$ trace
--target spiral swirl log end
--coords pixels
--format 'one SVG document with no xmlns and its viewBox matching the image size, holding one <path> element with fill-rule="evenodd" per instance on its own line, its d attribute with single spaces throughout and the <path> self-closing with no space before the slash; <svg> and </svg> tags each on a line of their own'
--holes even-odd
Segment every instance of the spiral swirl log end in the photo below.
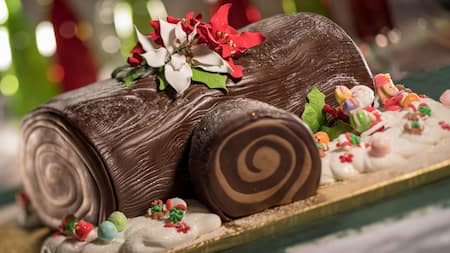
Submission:
<svg viewBox="0 0 450 253">
<path fill-rule="evenodd" d="M 308 197 L 316 193 L 319 182 L 321 170 L 320 158 L 311 133 L 309 129 L 297 116 L 261 102 L 243 99 L 230 100 L 218 106 L 204 117 L 194 132 L 191 149 L 189 166 L 194 187 L 198 195 L 208 206 L 225 220 L 241 217 L 275 206 L 285 204 Z"/>
<path fill-rule="evenodd" d="M 25 190 L 41 220 L 49 226 L 56 227 L 60 224 L 61 218 L 68 214 L 73 214 L 78 217 L 82 217 L 86 220 L 93 222 L 103 219 L 105 214 L 115 209 L 115 200 L 111 199 L 112 193 L 112 188 L 107 179 L 101 160 L 96 158 L 95 152 L 84 139 L 81 135 L 59 116 L 48 111 L 38 110 L 24 120 L 22 127 L 21 160 L 21 171 Z"/>
</svg>

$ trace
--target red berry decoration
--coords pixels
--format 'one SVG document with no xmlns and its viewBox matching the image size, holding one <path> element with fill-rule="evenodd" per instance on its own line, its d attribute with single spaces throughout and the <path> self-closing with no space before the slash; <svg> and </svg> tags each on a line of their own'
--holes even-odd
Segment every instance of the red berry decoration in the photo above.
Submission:
<svg viewBox="0 0 450 253">
<path fill-rule="evenodd" d="M 86 221 L 80 220 L 82 221 L 78 221 L 75 225 L 75 229 L 74 233 L 75 237 L 78 241 L 85 241 L 88 235 L 93 229 L 94 228 L 93 224 L 90 223 Z"/>
</svg>

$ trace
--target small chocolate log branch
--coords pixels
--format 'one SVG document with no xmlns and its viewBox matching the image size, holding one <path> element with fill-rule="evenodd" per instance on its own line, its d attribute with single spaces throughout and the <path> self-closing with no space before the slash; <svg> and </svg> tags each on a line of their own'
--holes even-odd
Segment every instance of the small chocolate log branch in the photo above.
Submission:
<svg viewBox="0 0 450 253">
<path fill-rule="evenodd" d="M 321 171 L 320 157 L 312 134 L 308 127 L 295 115 L 258 101 L 243 99 L 238 99 L 225 102 L 206 114 L 194 132 L 191 149 L 189 166 L 194 187 L 198 196 L 218 214 L 226 220 L 248 215 L 274 206 L 293 202 L 315 194 L 319 183 Z"/>
<path fill-rule="evenodd" d="M 227 94 L 219 90 L 209 89 L 203 85 L 194 84 L 175 100 L 171 92 L 159 92 L 156 78 L 153 74 L 138 81 L 129 88 L 114 80 L 106 80 L 56 97 L 27 116 L 23 123 L 22 132 L 21 167 L 25 190 L 42 220 L 50 226 L 56 226 L 65 215 L 70 213 L 94 223 L 105 218 L 114 210 L 121 210 L 130 218 L 147 212 L 149 202 L 154 199 L 164 199 L 174 196 L 185 196 L 193 191 L 187 168 L 190 138 L 194 127 L 206 113 L 219 104 L 231 99 L 246 98 L 257 100 L 298 115 L 303 111 L 306 94 L 314 84 L 327 95 L 327 102 L 332 104 L 335 85 L 351 86 L 361 84 L 372 86 L 371 75 L 364 60 L 353 42 L 340 27 L 323 17 L 311 14 L 300 13 L 293 15 L 282 15 L 263 20 L 245 29 L 262 32 L 267 38 L 262 44 L 250 50 L 234 62 L 243 66 L 245 76 L 240 80 L 229 80 Z"/>
</svg>

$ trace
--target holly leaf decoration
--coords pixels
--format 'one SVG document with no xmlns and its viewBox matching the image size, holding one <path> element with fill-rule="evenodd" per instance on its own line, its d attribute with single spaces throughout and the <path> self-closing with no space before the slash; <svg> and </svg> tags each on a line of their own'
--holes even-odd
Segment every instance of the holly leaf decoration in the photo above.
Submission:
<svg viewBox="0 0 450 253">
<path fill-rule="evenodd" d="M 353 128 L 347 123 L 341 120 L 337 120 L 335 124 L 333 126 L 329 127 L 324 125 L 320 127 L 320 130 L 326 132 L 331 140 L 335 139 L 336 138 L 340 135 L 347 132 L 352 132 L 353 130 Z"/>
<path fill-rule="evenodd" d="M 313 132 L 317 132 L 320 128 L 326 122 L 325 116 L 323 112 L 323 108 L 325 104 L 325 95 L 319 91 L 317 87 L 313 86 L 311 90 L 307 95 L 307 102 L 305 105 L 304 111 L 301 116 L 301 118 L 310 128 Z"/>
<path fill-rule="evenodd" d="M 157 78 L 159 82 L 159 90 L 161 91 L 165 90 L 168 86 L 169 85 L 166 79 L 165 80 L 164 71 L 164 67 L 160 67 L 158 71 Z"/>
<path fill-rule="evenodd" d="M 198 82 L 205 84 L 207 87 L 212 88 L 219 89 L 223 89 L 227 91 L 226 85 L 227 75 L 225 75 L 217 73 L 208 72 L 198 68 L 192 68 L 192 80 Z"/>
</svg>

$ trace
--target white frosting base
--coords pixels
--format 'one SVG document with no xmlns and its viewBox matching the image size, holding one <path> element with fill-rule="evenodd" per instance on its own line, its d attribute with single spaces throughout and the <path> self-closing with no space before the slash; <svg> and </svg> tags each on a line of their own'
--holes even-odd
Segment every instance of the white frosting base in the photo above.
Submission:
<svg viewBox="0 0 450 253">
<path fill-rule="evenodd" d="M 362 173 L 367 173 L 385 169 L 400 169 L 406 166 L 413 168 L 420 168 L 432 165 L 450 159 L 450 131 L 441 128 L 438 122 L 443 121 L 450 124 L 450 106 L 443 105 L 431 99 L 422 99 L 420 103 L 425 102 L 431 107 L 431 116 L 423 121 L 424 130 L 420 136 L 404 132 L 404 124 L 408 121 L 405 117 L 408 111 L 383 112 L 382 117 L 385 127 L 385 131 L 361 137 L 362 147 L 353 146 L 340 149 L 336 147 L 338 140 L 346 137 L 342 135 L 329 144 L 329 148 L 322 160 L 321 184 L 332 183 L 336 181 L 347 180 Z M 108 243 L 103 242 L 95 238 L 92 242 L 79 242 L 72 238 L 61 236 L 47 238 L 42 247 L 41 253 L 98 253 L 102 252 L 121 253 L 127 252 L 140 253 L 162 252 L 172 249 L 186 247 L 203 238 L 212 238 L 216 232 L 223 233 L 225 228 L 220 229 L 221 223 L 219 216 L 211 213 L 197 201 L 191 200 L 185 217 L 183 221 L 191 227 L 187 233 L 178 233 L 175 228 L 164 228 L 164 220 L 154 220 L 143 216 L 129 219 L 127 229 L 120 233 L 115 239 Z M 364 143 L 370 143 L 373 138 L 383 137 L 390 145 L 392 151 L 383 157 L 373 157 L 369 155 L 371 147 L 365 147 Z M 339 156 L 345 153 L 351 153 L 353 158 L 351 163 L 341 163 Z"/>
<path fill-rule="evenodd" d="M 384 169 L 399 169 L 407 166 L 411 168 L 422 168 L 428 166 L 450 159 L 450 131 L 442 128 L 439 124 L 440 120 L 450 124 L 450 107 L 428 98 L 425 98 L 415 104 L 426 102 L 430 106 L 431 110 L 431 116 L 422 121 L 424 128 L 423 132 L 419 135 L 410 134 L 404 131 L 404 126 L 408 121 L 405 116 L 408 112 L 407 110 L 382 112 L 382 119 L 386 129 L 382 132 L 377 132 L 369 136 L 362 134 L 361 139 L 362 144 L 361 147 L 354 146 L 341 149 L 335 147 L 339 140 L 345 138 L 343 134 L 330 143 L 330 149 L 322 159 L 322 169 L 321 184 L 325 184 L 348 179 L 362 173 L 372 172 Z M 371 147 L 365 148 L 364 143 L 369 143 L 376 138 L 382 138 L 388 142 L 392 151 L 383 157 L 374 157 L 369 155 Z M 338 157 L 346 153 L 352 153 L 353 159 L 351 163 L 342 163 Z"/>
<path fill-rule="evenodd" d="M 41 253 L 101 253 L 105 252 L 114 253 L 120 253 L 127 252 L 140 253 L 163 252 L 169 249 L 173 249 L 182 245 L 188 245 L 201 236 L 216 230 L 221 227 L 221 221 L 219 216 L 211 213 L 204 207 L 194 200 L 188 202 L 188 210 L 183 221 L 190 226 L 190 230 L 186 233 L 178 233 L 175 228 L 164 228 L 165 220 L 154 220 L 148 217 L 142 216 L 128 219 L 128 227 L 109 243 L 104 242 L 96 238 L 91 242 L 79 242 L 72 238 L 63 236 L 51 237 L 47 238 L 43 244 L 41 249 Z"/>
</svg>

